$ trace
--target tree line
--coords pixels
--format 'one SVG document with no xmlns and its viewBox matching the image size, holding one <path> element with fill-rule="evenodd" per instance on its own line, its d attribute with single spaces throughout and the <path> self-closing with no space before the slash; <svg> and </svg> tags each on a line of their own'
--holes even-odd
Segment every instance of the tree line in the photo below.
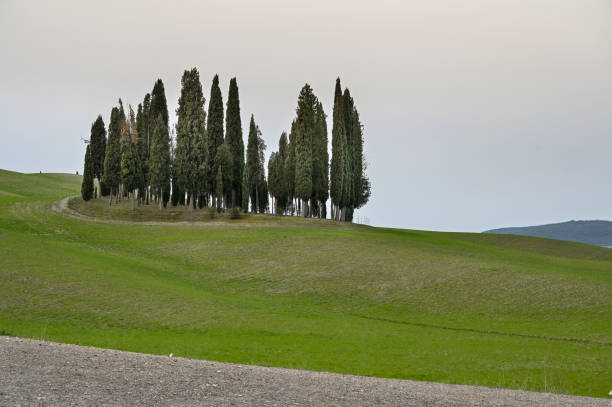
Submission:
<svg viewBox="0 0 612 407">
<path fill-rule="evenodd" d="M 151 93 L 147 93 L 135 112 L 130 104 L 126 112 L 121 100 L 111 110 L 108 131 L 100 114 L 92 125 L 90 138 L 86 148 L 83 182 L 81 192 L 84 200 L 107 196 L 111 205 L 124 197 L 131 198 L 132 206 L 158 203 L 160 211 L 169 204 L 186 206 L 190 212 L 198 208 L 212 207 L 220 211 L 236 207 L 252 212 L 327 218 L 327 200 L 331 198 L 331 218 L 340 221 L 352 221 L 353 211 L 368 202 L 371 192 L 363 150 L 363 129 L 357 109 L 348 89 L 342 90 L 339 78 L 336 82 L 333 111 L 331 163 L 328 151 L 327 117 L 320 102 L 308 83 L 300 90 L 296 111 L 289 135 L 284 131 L 280 137 L 278 150 L 272 153 L 266 167 L 264 160 L 266 146 L 253 114 L 250 119 L 246 150 L 243 141 L 239 94 L 236 78 L 231 78 L 225 112 L 218 74 L 213 77 L 207 111 L 206 103 L 198 70 L 193 68 L 183 73 L 177 111 L 177 122 L 171 129 L 163 81 L 158 78 Z M 99 190 L 94 187 L 94 179 L 98 180 Z"/>
</svg>

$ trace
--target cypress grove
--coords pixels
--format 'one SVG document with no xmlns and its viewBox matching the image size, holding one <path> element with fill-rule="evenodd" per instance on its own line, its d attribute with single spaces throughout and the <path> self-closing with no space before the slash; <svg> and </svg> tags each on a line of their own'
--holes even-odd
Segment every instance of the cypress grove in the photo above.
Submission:
<svg viewBox="0 0 612 407">
<path fill-rule="evenodd" d="M 149 196 L 158 202 L 161 211 L 172 197 L 172 206 L 187 205 L 189 211 L 211 205 L 221 211 L 230 207 L 240 206 L 243 211 L 257 213 L 268 212 L 271 197 L 273 205 L 270 211 L 277 215 L 294 214 L 305 217 L 327 218 L 327 200 L 331 198 L 331 219 L 352 222 L 354 211 L 367 203 L 371 195 L 371 185 L 366 173 L 367 165 L 364 155 L 364 132 L 359 113 L 348 88 L 342 91 L 340 78 L 336 79 L 333 104 L 330 160 L 328 145 L 327 115 L 309 83 L 303 86 L 298 96 L 296 112 L 289 134 L 283 132 L 279 138 L 278 151 L 272 153 L 266 166 L 264 160 L 266 146 L 259 127 L 251 114 L 246 152 L 242 134 L 239 94 L 236 78 L 231 78 L 225 114 L 218 74 L 213 77 L 207 114 L 198 69 L 184 70 L 181 82 L 181 91 L 176 112 L 178 121 L 172 128 L 171 137 L 164 86 L 161 78 L 156 81 L 151 94 L 146 94 L 135 115 L 130 105 L 127 119 L 121 101 L 112 109 L 107 135 L 101 115 L 91 126 L 91 141 L 86 158 L 92 178 L 98 178 L 101 192 L 108 190 L 111 205 L 113 197 L 132 196 L 132 206 L 137 192 L 140 205 L 149 202 Z M 85 199 L 88 187 L 84 182 L 83 189 Z"/>
</svg>

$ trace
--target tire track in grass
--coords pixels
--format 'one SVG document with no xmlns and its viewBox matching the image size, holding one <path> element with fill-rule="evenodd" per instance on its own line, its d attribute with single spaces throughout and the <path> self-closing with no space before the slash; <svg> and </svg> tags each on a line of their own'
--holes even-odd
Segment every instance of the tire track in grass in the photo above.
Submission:
<svg viewBox="0 0 612 407">
<path fill-rule="evenodd" d="M 470 328 L 451 327 L 447 326 L 398 320 L 351 313 L 337 313 L 342 315 L 371 320 L 396 324 L 407 325 L 428 328 L 440 329 L 454 331 L 467 332 L 494 335 L 520 337 L 532 339 L 537 339 L 553 341 L 562 341 L 593 344 L 607 346 L 612 346 L 612 342 L 594 340 L 581 338 L 563 337 L 558 337 L 543 335 L 526 334 L 498 331 Z"/>
</svg>

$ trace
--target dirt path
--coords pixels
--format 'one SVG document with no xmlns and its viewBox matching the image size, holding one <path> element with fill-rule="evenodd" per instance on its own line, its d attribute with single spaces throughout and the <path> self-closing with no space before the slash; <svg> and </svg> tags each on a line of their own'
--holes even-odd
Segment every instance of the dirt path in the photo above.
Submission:
<svg viewBox="0 0 612 407">
<path fill-rule="evenodd" d="M 255 227 L 259 228 L 268 227 L 278 227 L 285 226 L 281 223 L 268 220 L 264 222 L 255 223 L 251 222 L 245 222 L 238 220 L 233 220 L 229 222 L 221 220 L 209 220 L 205 221 L 197 220 L 165 221 L 137 221 L 99 218 L 86 215 L 70 208 L 69 201 L 78 196 L 70 196 L 52 203 L 51 209 L 60 215 L 93 222 L 128 225 L 151 226 L 170 226 L 193 227 L 238 227 L 242 228 L 247 227 Z"/>
<path fill-rule="evenodd" d="M 74 210 L 69 207 L 69 201 L 76 196 L 70 196 L 57 201 L 53 202 L 52 206 L 52 210 L 61 215 L 88 221 L 115 224 L 122 224 L 146 226 L 179 226 L 202 227 L 213 227 L 217 226 L 230 227 L 251 227 L 255 226 L 259 227 L 274 226 L 274 224 L 254 224 L 237 221 L 234 221 L 230 223 L 219 221 L 208 221 L 204 222 L 200 221 L 174 221 L 170 222 L 156 221 L 136 221 L 109 219 L 104 219 L 88 216 Z"/>
<path fill-rule="evenodd" d="M 0 336 L 0 405 L 166 405 L 181 406 L 194 405 L 219 406 L 468 406 L 610 406 L 610 400 L 480 387 L 376 378 L 223 363 L 134 353 Z"/>
</svg>

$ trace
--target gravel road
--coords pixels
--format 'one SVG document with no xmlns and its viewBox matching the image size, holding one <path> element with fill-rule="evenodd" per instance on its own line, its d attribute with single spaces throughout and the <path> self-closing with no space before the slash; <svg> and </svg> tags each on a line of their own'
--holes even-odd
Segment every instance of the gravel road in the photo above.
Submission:
<svg viewBox="0 0 612 407">
<path fill-rule="evenodd" d="M 211 406 L 565 406 L 610 406 L 610 400 L 468 386 L 344 375 L 307 371 L 241 365 L 162 356 L 158 356 L 0 336 L 0 405 L 161 405 L 184 406 L 200 405 Z"/>
</svg>

